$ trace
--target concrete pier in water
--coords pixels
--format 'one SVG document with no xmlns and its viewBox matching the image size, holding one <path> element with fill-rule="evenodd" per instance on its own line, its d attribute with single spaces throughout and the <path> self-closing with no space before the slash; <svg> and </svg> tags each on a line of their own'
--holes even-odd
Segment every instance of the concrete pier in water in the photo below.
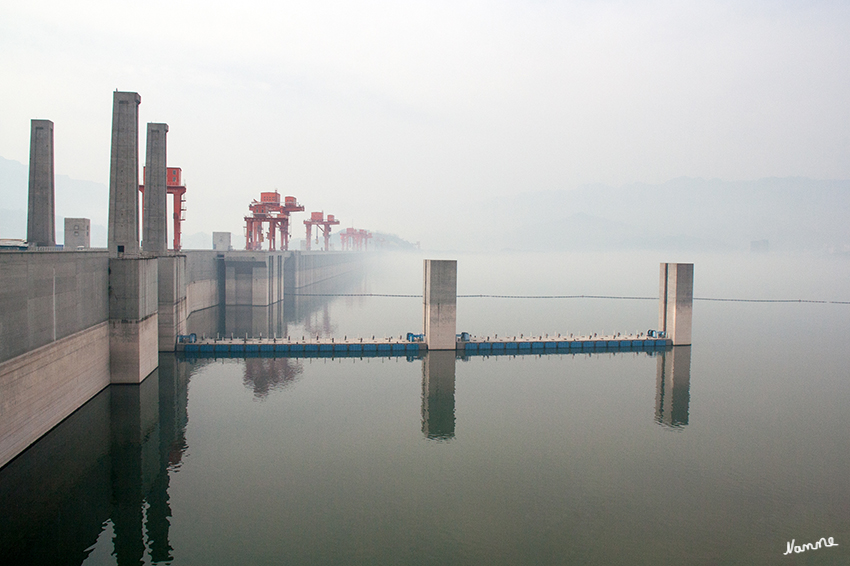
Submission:
<svg viewBox="0 0 850 566">
<path fill-rule="evenodd" d="M 425 259 L 424 264 L 423 320 L 423 330 L 425 342 L 429 350 L 456 350 L 457 280 L 457 260 L 429 260 Z"/>
<path fill-rule="evenodd" d="M 693 302 L 694 265 L 690 263 L 661 263 L 660 268 L 659 314 L 658 329 L 664 332 L 674 346 L 691 345 Z"/>
</svg>

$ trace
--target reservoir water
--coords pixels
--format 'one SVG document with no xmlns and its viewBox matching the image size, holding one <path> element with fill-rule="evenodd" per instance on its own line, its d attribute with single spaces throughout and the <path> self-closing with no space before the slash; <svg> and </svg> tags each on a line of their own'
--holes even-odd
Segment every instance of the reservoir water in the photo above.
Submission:
<svg viewBox="0 0 850 566">
<path fill-rule="evenodd" d="M 432 353 L 424 357 L 201 359 L 162 354 L 159 370 L 139 386 L 110 386 L 0 472 L 0 564 L 423 564 L 766 565 L 771 564 L 850 564 L 850 304 L 698 301 L 694 305 L 693 345 L 658 353 L 641 352 L 461 357 Z M 443 256 L 458 260 L 458 294 L 657 297 L 659 261 L 694 261 L 696 297 L 850 301 L 850 258 L 833 256 L 617 254 L 506 254 Z M 198 312 L 189 323 L 198 334 L 392 336 L 421 331 L 422 256 L 381 255 L 358 276 L 313 290 L 275 308 Z M 457 330 L 479 335 L 635 332 L 657 327 L 657 300 L 519 298 L 459 298 Z M 785 554 L 789 544 L 813 543 L 829 536 L 839 545 Z"/>
</svg>

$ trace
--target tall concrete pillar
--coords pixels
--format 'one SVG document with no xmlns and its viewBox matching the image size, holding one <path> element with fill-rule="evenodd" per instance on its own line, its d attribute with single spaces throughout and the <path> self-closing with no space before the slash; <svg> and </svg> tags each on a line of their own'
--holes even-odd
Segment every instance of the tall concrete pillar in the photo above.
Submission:
<svg viewBox="0 0 850 566">
<path fill-rule="evenodd" d="M 55 246 L 55 218 L 54 195 L 55 191 L 53 130 L 55 125 L 49 120 L 39 120 L 33 119 L 31 123 L 31 135 L 29 177 L 27 239 L 29 246 L 44 246 L 51 247 Z"/>
<path fill-rule="evenodd" d="M 139 254 L 138 197 L 139 186 L 138 163 L 138 107 L 140 103 L 140 97 L 137 93 L 116 91 L 113 95 L 113 107 L 109 199 L 108 245 L 110 257 L 132 256 Z"/>
<path fill-rule="evenodd" d="M 166 135 L 168 131 L 168 125 L 163 123 L 147 123 L 146 159 L 143 204 L 143 238 L 142 242 L 144 251 L 163 255 L 167 250 L 167 166 Z"/>
<path fill-rule="evenodd" d="M 457 260 L 424 260 L 423 324 L 426 344 L 429 350 L 456 350 L 456 310 L 457 288 Z"/>
<path fill-rule="evenodd" d="M 691 345 L 693 298 L 693 283 L 694 265 L 681 263 L 660 263 L 659 330 L 664 331 L 674 346 L 683 345 Z"/>
<path fill-rule="evenodd" d="M 422 396 L 422 405 L 421 414 L 423 434 L 429 439 L 440 440 L 448 440 L 455 437 L 455 387 L 456 365 L 455 351 L 429 351 L 423 359 Z"/>
<path fill-rule="evenodd" d="M 689 393 L 691 350 L 691 346 L 681 346 L 662 353 L 657 359 L 656 419 L 658 424 L 675 428 L 679 428 L 687 425 L 689 421 Z"/>
</svg>

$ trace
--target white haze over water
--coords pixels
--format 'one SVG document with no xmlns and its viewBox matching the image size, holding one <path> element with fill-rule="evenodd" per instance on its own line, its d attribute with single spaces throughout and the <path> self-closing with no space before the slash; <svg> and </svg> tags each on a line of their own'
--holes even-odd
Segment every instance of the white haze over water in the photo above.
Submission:
<svg viewBox="0 0 850 566">
<path fill-rule="evenodd" d="M 850 6 L 844 2 L 515 2 L 143 2 L 73 2 L 6 2 L 0 9 L 0 156 L 26 164 L 28 160 L 30 119 L 54 120 L 57 174 L 107 184 L 112 94 L 115 89 L 140 92 L 140 131 L 146 122 L 168 122 L 169 165 L 182 167 L 189 189 L 186 234 L 224 230 L 240 235 L 248 202 L 266 189 L 297 196 L 307 209 L 336 214 L 345 225 L 398 234 L 406 239 L 446 248 L 464 236 L 464 225 L 488 201 L 507 212 L 524 193 L 572 189 L 587 184 L 663 183 L 680 176 L 737 181 L 769 177 L 850 178 L 850 107 L 846 103 L 850 74 Z M 3 209 L 26 209 L 26 202 L 1 203 Z"/>
</svg>

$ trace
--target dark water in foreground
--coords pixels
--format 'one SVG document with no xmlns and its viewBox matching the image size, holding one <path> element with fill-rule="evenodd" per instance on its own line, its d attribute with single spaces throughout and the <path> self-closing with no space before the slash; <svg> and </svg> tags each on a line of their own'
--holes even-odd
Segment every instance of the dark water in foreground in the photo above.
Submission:
<svg viewBox="0 0 850 566">
<path fill-rule="evenodd" d="M 425 358 L 195 360 L 162 355 L 159 372 L 140 386 L 111 386 L 0 472 L 0 563 L 82 564 L 850 564 L 850 347 L 850 305 L 696 302 L 693 346 L 659 354 L 633 353 L 470 358 L 431 355 Z M 537 265 L 529 257 L 459 258 L 459 292 L 657 295 L 657 259 L 558 257 Z M 657 304 L 652 301 L 459 300 L 459 329 L 477 333 L 632 331 L 656 326 Z M 848 263 L 836 258 L 696 258 L 696 296 L 847 299 Z M 419 329 L 421 299 L 303 298 L 297 315 L 242 313 L 229 324 L 258 324 L 279 333 L 394 334 Z M 420 293 L 421 260 L 403 257 L 373 269 L 346 291 Z M 785 556 L 786 546 L 832 536 L 839 546 Z M 212 313 L 198 323 L 213 330 L 226 319 Z"/>
</svg>

